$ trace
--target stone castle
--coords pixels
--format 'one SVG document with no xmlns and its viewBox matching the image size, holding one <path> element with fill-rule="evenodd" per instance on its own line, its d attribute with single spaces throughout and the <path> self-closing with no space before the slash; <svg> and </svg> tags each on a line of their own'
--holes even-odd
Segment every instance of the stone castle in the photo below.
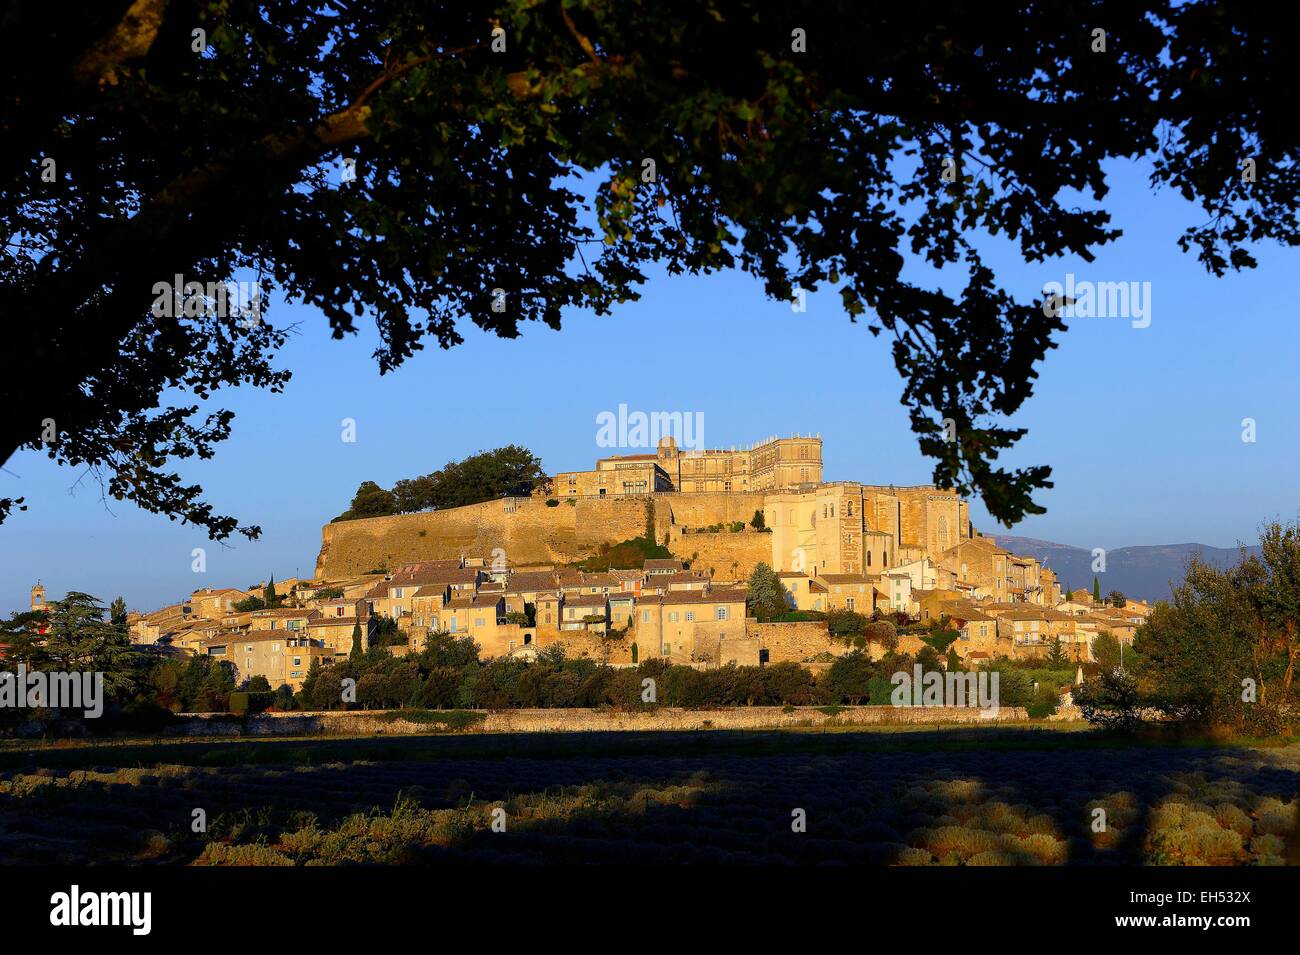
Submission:
<svg viewBox="0 0 1300 955">
<path fill-rule="evenodd" d="M 737 580 L 762 560 L 778 570 L 816 574 L 872 574 L 929 555 L 938 555 L 972 536 L 967 503 L 954 493 L 931 486 L 905 487 L 822 481 L 822 440 L 818 435 L 768 439 L 744 448 L 725 450 L 681 450 L 670 436 L 660 441 L 656 453 L 601 457 L 593 470 L 562 472 L 530 497 L 495 500 L 461 508 L 325 524 L 316 570 L 317 579 L 334 579 L 423 560 L 485 557 L 500 549 L 511 566 L 573 563 L 597 553 L 602 547 L 644 534 L 647 501 L 652 502 L 656 540 L 687 561 L 714 556 L 726 566 L 713 568 Z M 765 533 L 729 534 L 711 541 L 697 531 L 740 523 L 752 530 L 755 514 L 761 514 Z"/>
</svg>

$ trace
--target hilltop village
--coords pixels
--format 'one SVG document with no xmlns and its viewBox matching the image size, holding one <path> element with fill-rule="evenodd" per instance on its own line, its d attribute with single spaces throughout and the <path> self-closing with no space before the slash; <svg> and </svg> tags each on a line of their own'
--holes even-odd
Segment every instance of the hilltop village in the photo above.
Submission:
<svg viewBox="0 0 1300 955">
<path fill-rule="evenodd" d="M 794 661 L 815 669 L 858 647 L 878 657 L 892 649 L 915 653 L 927 628 L 956 632 L 950 649 L 969 667 L 997 657 L 1042 657 L 1059 646 L 1073 662 L 1091 661 L 1093 642 L 1103 632 L 1128 645 L 1151 609 L 1143 602 L 1094 600 L 1088 591 L 1061 594 L 1061 581 L 1033 557 L 1012 554 L 973 530 L 966 501 L 942 489 L 823 482 L 821 437 L 794 435 L 732 450 L 682 451 L 668 438 L 653 453 L 602 458 L 591 471 L 561 472 L 527 498 L 508 498 L 442 511 L 331 523 L 325 528 L 315 576 L 242 587 L 202 588 L 170 606 L 128 618 L 132 641 L 185 655 L 202 654 L 231 661 L 242 679 L 258 676 L 299 689 L 315 659 L 327 665 L 361 647 L 383 646 L 396 656 L 420 652 L 431 633 L 473 638 L 483 658 L 507 656 L 528 659 L 552 646 L 614 666 L 629 666 L 654 657 L 699 668 Z M 786 612 L 756 614 L 754 580 L 776 580 Z M 634 540 L 668 556 L 619 561 Z M 884 638 L 865 623 L 890 621 Z"/>
</svg>

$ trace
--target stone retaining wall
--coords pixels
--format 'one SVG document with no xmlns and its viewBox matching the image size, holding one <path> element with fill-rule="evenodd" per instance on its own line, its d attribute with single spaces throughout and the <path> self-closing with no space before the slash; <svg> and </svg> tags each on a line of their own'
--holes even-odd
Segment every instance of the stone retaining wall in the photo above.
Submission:
<svg viewBox="0 0 1300 955">
<path fill-rule="evenodd" d="M 493 733 L 692 730 L 721 729 L 764 729 L 788 726 L 824 726 L 909 724 L 982 723 L 1023 721 L 1028 718 L 1022 707 L 1002 707 L 995 716 L 973 708 L 939 707 L 845 706 L 834 716 L 813 707 L 796 707 L 788 712 L 783 707 L 744 707 L 708 710 L 692 710 L 666 707 L 647 712 L 625 712 L 585 709 L 523 709 L 482 712 L 486 718 L 467 731 Z M 260 714 L 241 721 L 218 715 L 194 714 L 170 731 L 173 736 L 284 736 L 317 734 L 334 735 L 410 735 L 438 731 L 437 724 L 379 720 L 382 711 Z"/>
</svg>

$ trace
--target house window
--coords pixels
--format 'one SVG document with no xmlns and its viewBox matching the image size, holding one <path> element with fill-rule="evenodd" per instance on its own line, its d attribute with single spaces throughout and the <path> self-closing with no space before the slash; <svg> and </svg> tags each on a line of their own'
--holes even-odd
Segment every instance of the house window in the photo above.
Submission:
<svg viewBox="0 0 1300 955">
<path fill-rule="evenodd" d="M 695 619 L 695 615 L 693 611 L 688 611 L 685 615 L 685 620 L 692 623 Z"/>
<path fill-rule="evenodd" d="M 476 618 L 475 625 L 476 627 L 481 628 L 485 626 L 484 619 L 482 618 Z"/>
<path fill-rule="evenodd" d="M 301 666 L 301 657 L 294 657 L 292 666 L 299 667 Z"/>
<path fill-rule="evenodd" d="M 728 607 L 717 607 L 715 612 L 716 620 L 724 620 L 728 619 Z"/>
<path fill-rule="evenodd" d="M 665 643 L 663 646 L 663 654 L 668 657 L 671 653 L 671 644 Z"/>
<path fill-rule="evenodd" d="M 642 620 L 644 622 L 649 622 L 650 618 L 650 611 L 647 610 L 643 611 Z"/>
</svg>

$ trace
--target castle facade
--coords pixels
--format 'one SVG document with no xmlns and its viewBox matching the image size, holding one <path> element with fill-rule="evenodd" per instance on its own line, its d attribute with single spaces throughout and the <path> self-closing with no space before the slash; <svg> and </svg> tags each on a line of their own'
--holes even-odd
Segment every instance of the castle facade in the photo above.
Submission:
<svg viewBox="0 0 1300 955">
<path fill-rule="evenodd" d="M 557 496 L 617 496 L 642 495 L 659 492 L 698 493 L 748 493 L 814 487 L 822 483 L 822 440 L 820 436 L 795 435 L 788 438 L 771 437 L 744 448 L 682 450 L 671 436 L 662 437 L 655 453 L 607 456 L 598 460 L 593 470 L 558 473 L 553 480 L 551 493 Z"/>
</svg>

